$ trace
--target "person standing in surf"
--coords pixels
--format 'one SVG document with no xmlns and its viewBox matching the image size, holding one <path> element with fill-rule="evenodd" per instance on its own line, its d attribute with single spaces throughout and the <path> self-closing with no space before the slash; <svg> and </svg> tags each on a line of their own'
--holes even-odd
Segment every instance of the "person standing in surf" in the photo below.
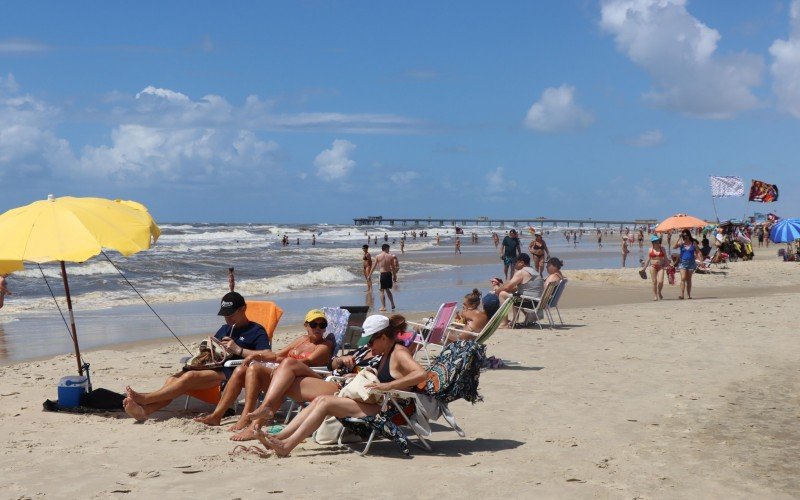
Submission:
<svg viewBox="0 0 800 500">
<path fill-rule="evenodd" d="M 372 257 L 369 251 L 369 246 L 365 244 L 362 246 L 363 254 L 362 258 L 363 270 L 363 274 L 365 278 L 367 285 L 367 291 L 371 291 L 372 287 L 371 273 L 372 263 Z"/>
<path fill-rule="evenodd" d="M 394 277 L 397 271 L 397 260 L 395 256 L 389 252 L 390 248 L 390 244 L 382 244 L 382 251 L 375 259 L 370 269 L 369 273 L 370 277 L 376 268 L 380 269 L 380 293 L 381 306 L 380 311 L 386 311 L 386 296 L 387 294 L 393 311 L 396 307 L 391 289 L 393 285 Z"/>
</svg>

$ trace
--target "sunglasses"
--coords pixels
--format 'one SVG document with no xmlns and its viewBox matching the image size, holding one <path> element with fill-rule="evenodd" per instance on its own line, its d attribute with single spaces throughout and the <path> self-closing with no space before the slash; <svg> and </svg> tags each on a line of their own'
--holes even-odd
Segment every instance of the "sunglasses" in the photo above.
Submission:
<svg viewBox="0 0 800 500">
<path fill-rule="evenodd" d="M 309 322 L 308 324 L 312 329 L 316 329 L 318 328 L 322 329 L 327 328 L 328 324 L 327 321 L 312 321 L 314 322 Z"/>
</svg>

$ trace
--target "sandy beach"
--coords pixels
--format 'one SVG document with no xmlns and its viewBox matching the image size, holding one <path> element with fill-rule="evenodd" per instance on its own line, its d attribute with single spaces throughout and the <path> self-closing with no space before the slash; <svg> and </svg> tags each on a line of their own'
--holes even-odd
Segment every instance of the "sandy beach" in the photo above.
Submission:
<svg viewBox="0 0 800 500">
<path fill-rule="evenodd" d="M 464 439 L 438 425 L 433 437 L 434 452 L 412 449 L 412 459 L 403 458 L 392 442 L 378 442 L 371 457 L 363 459 L 341 448 L 305 442 L 287 459 L 228 455 L 234 446 L 225 427 L 207 427 L 188 418 L 209 407 L 196 402 L 184 413 L 182 398 L 141 425 L 123 414 L 77 415 L 42 412 L 41 402 L 56 397 L 57 379 L 74 371 L 74 357 L 62 356 L 0 367 L 0 433 L 2 442 L 0 496 L 7 498 L 148 498 L 167 494 L 176 498 L 263 498 L 266 494 L 294 498 L 329 496 L 432 498 L 465 495 L 561 498 L 711 498 L 794 497 L 800 487 L 797 431 L 800 371 L 796 363 L 800 350 L 786 314 L 797 309 L 800 277 L 797 264 L 779 262 L 765 255 L 756 261 L 733 263 L 721 274 L 695 276 L 695 300 L 676 300 L 677 287 L 665 286 L 666 301 L 652 302 L 649 286 L 632 270 L 563 271 L 571 281 L 560 308 L 566 325 L 557 329 L 500 330 L 488 343 L 488 353 L 515 364 L 482 373 L 480 390 L 486 400 L 473 406 L 462 401 L 450 405 L 468 436 Z M 94 386 L 120 391 L 127 384 L 142 390 L 156 389 L 167 375 L 178 370 L 182 349 L 173 341 L 152 341 L 142 344 L 91 351 Z M 274 339 L 277 347 L 298 334 L 299 329 L 283 323 Z"/>
</svg>

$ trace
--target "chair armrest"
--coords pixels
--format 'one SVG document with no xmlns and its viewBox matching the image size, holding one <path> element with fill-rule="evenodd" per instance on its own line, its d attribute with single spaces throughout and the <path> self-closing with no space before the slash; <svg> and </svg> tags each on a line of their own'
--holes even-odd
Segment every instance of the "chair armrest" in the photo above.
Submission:
<svg viewBox="0 0 800 500">
<path fill-rule="evenodd" d="M 427 323 L 423 323 L 411 321 L 406 321 L 407 324 L 420 327 L 424 327 L 423 328 L 428 326 Z"/>
<path fill-rule="evenodd" d="M 475 332 L 459 329 L 453 328 L 449 328 L 448 331 L 450 332 L 454 332 L 462 334 L 466 334 L 474 337 L 478 337 L 480 334 L 480 332 Z"/>
<path fill-rule="evenodd" d="M 312 371 L 316 373 L 324 376 L 328 376 L 332 375 L 332 371 L 328 370 L 328 368 L 324 366 L 319 366 L 321 367 L 310 367 Z"/>
<path fill-rule="evenodd" d="M 373 389 L 372 392 L 384 395 L 391 397 L 403 399 L 416 399 L 418 394 L 408 391 L 398 390 L 394 390 L 382 391 Z"/>
<path fill-rule="evenodd" d="M 237 359 L 235 360 L 229 360 L 224 363 L 224 367 L 229 368 L 236 367 L 241 366 L 244 360 L 242 359 Z"/>
</svg>

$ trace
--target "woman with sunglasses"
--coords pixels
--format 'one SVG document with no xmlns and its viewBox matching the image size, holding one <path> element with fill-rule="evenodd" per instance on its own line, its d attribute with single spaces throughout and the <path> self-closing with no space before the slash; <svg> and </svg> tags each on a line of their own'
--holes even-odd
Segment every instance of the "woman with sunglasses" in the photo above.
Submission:
<svg viewBox="0 0 800 500">
<path fill-rule="evenodd" d="M 285 359 L 274 371 L 270 385 L 262 404 L 247 416 L 255 428 L 259 428 L 272 418 L 287 396 L 298 402 L 311 402 L 318 396 L 332 395 L 339 391 L 342 385 L 336 382 L 324 380 L 323 375 L 294 359 Z M 348 379 L 353 377 L 364 367 L 378 368 L 383 354 L 375 348 L 374 341 L 379 332 L 389 327 L 395 336 L 405 331 L 407 324 L 405 318 L 400 315 L 394 315 L 388 318 L 382 315 L 372 315 L 366 319 L 362 326 L 362 337 L 369 337 L 367 345 L 360 347 L 346 355 L 333 357 L 328 364 L 328 368 L 334 375 Z"/>
<path fill-rule="evenodd" d="M 262 434 L 259 423 L 253 424 L 252 430 L 266 447 L 271 448 L 279 456 L 287 456 L 301 442 L 314 432 L 328 415 L 340 418 L 373 416 L 378 414 L 381 408 L 379 404 L 370 404 L 332 395 L 324 395 L 316 398 L 293 419 L 286 428 L 274 436 Z M 388 318 L 377 315 L 382 328 L 372 336 L 372 349 L 383 357 L 377 368 L 378 383 L 365 387 L 383 391 L 392 390 L 407 390 L 426 380 L 427 374 L 426 370 L 414 360 L 409 350 L 397 342 L 397 329 L 391 325 Z M 368 321 L 376 316 L 371 316 L 364 322 Z"/>
<path fill-rule="evenodd" d="M 287 359 L 292 359 L 305 366 L 323 366 L 327 364 L 334 350 L 335 342 L 332 336 L 324 336 L 327 323 L 323 310 L 313 309 L 307 313 L 304 323 L 306 333 L 293 341 L 279 352 L 262 352 L 245 357 L 240 370 L 245 370 L 244 386 L 246 398 L 241 418 L 228 430 L 245 432 L 234 435 L 233 440 L 255 439 L 253 436 L 248 437 L 247 427 L 251 424 L 246 415 L 255 407 L 259 393 L 264 391 L 269 385 L 277 364 Z M 210 425 L 219 425 L 226 411 L 239 395 L 240 389 L 222 392 L 222 396 L 214 411 L 209 415 L 197 418 L 196 421 Z"/>
<path fill-rule="evenodd" d="M 668 257 L 666 251 L 662 245 L 662 241 L 660 236 L 654 234 L 651 237 L 651 243 L 652 247 L 648 254 L 648 258 L 643 265 L 642 270 L 646 270 L 648 266 L 652 266 L 651 276 L 654 296 L 654 301 L 663 300 L 662 292 L 664 283 L 665 270 L 671 266 L 671 261 Z"/>
</svg>

